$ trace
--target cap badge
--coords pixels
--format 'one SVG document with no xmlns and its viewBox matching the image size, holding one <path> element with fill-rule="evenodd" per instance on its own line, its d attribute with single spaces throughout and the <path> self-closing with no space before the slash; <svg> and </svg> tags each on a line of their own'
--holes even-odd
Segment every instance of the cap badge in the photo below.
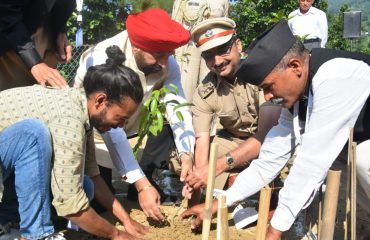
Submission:
<svg viewBox="0 0 370 240">
<path fill-rule="evenodd" d="M 207 30 L 205 34 L 206 37 L 212 37 L 214 35 L 212 30 Z"/>
</svg>

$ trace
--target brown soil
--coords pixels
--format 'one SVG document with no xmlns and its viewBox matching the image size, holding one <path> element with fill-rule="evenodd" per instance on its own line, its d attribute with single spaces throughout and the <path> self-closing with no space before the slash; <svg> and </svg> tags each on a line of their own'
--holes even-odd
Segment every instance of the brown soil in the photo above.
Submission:
<svg viewBox="0 0 370 240">
<path fill-rule="evenodd" d="M 167 219 L 166 224 L 160 224 L 157 222 L 150 221 L 139 208 L 137 203 L 125 200 L 122 201 L 126 209 L 130 212 L 130 216 L 137 221 L 142 224 L 150 227 L 150 233 L 146 235 L 144 239 L 151 240 L 165 240 L 169 239 L 184 240 L 201 239 L 201 233 L 196 233 L 192 232 L 190 227 L 191 223 L 191 220 L 181 220 L 178 216 L 184 209 L 180 206 L 160 206 Z M 233 222 L 231 218 L 231 214 L 229 214 L 229 232 L 230 240 L 254 239 L 256 229 L 255 225 L 247 229 L 237 230 L 234 226 Z M 90 235 L 82 231 L 77 232 L 70 230 L 64 230 L 65 236 L 68 240 L 71 239 L 91 240 L 93 239 L 98 240 L 102 239 Z M 111 214 L 104 213 L 103 216 L 118 227 L 120 229 L 124 230 L 124 228 Z M 216 217 L 212 221 L 210 235 L 210 239 L 216 239 Z"/>
<path fill-rule="evenodd" d="M 125 198 L 126 194 L 127 185 L 120 181 L 118 176 L 113 176 L 113 184 L 117 192 L 117 197 L 133 219 L 144 225 L 149 226 L 151 231 L 144 238 L 148 240 L 165 240 L 169 239 L 184 240 L 201 239 L 201 234 L 192 232 L 190 226 L 192 220 L 180 220 L 178 217 L 184 209 L 180 206 L 160 206 L 167 219 L 166 224 L 160 224 L 148 220 L 139 207 L 138 203 L 129 201 Z M 282 240 L 315 239 L 304 236 L 309 230 L 310 222 L 312 231 L 315 235 L 317 232 L 318 197 L 309 208 L 301 213 L 294 224 L 289 231 L 283 234 Z M 346 165 L 338 161 L 334 164 L 336 169 L 342 170 L 340 193 L 334 239 L 344 239 L 343 230 L 343 224 L 345 217 L 346 176 L 347 170 Z M 235 228 L 231 215 L 232 209 L 229 209 L 229 240 L 236 240 L 240 239 L 247 240 L 251 240 L 255 239 L 256 233 L 256 223 L 251 224 L 247 228 L 239 230 Z M 358 208 L 357 215 L 357 239 L 362 240 L 370 240 L 370 226 L 369 222 L 370 216 L 364 211 Z M 82 231 L 77 232 L 63 229 L 67 240 L 102 240 L 102 238 L 98 238 L 90 235 Z M 111 215 L 104 212 L 103 216 L 122 230 L 125 228 Z M 209 239 L 216 239 L 216 217 L 213 217 Z M 257 208 L 258 200 L 258 195 L 251 197 L 252 200 L 246 205 Z M 282 172 L 282 178 L 284 179 L 289 171 L 285 168 Z M 135 141 L 130 142 L 133 146 Z"/>
</svg>

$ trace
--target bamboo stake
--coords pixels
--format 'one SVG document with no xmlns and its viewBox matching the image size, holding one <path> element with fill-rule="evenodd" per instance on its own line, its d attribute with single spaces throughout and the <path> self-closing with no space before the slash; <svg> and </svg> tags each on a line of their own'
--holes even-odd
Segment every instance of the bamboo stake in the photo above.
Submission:
<svg viewBox="0 0 370 240">
<path fill-rule="evenodd" d="M 208 240 L 209 238 L 209 233 L 211 224 L 212 210 L 213 193 L 215 180 L 216 160 L 218 144 L 216 143 L 212 143 L 210 148 L 209 167 L 207 185 L 206 191 L 205 208 L 204 212 L 205 210 L 204 218 L 202 226 L 202 240 Z"/>
<path fill-rule="evenodd" d="M 350 128 L 349 134 L 348 147 L 348 152 L 347 169 L 347 173 L 346 192 L 346 210 L 344 226 L 344 240 L 347 240 L 348 238 L 348 231 L 350 224 L 350 220 L 349 216 L 351 208 L 351 192 L 350 194 L 351 188 L 350 190 L 351 184 L 351 176 L 352 160 L 351 160 L 353 156 L 352 152 L 353 148 L 352 149 L 353 137 L 353 128 Z"/>
<path fill-rule="evenodd" d="M 217 225 L 217 240 L 229 240 L 228 221 L 228 209 L 226 203 L 226 196 L 222 194 L 221 194 L 219 198 L 218 199 L 218 206 Z"/>
<path fill-rule="evenodd" d="M 322 220 L 322 226 L 320 230 L 321 234 L 319 240 L 332 240 L 334 235 L 334 231 L 336 215 L 338 201 L 340 182 L 341 171 L 329 170 L 327 177 L 326 186 L 325 196 L 324 200 Z"/>
<path fill-rule="evenodd" d="M 323 203 L 322 204 L 323 200 L 323 193 L 322 186 L 320 186 L 319 191 L 319 204 L 318 209 L 319 207 L 318 212 L 319 210 L 318 215 L 318 222 L 317 229 L 318 235 L 318 239 L 321 239 L 322 220 L 323 205 L 322 207 Z"/>
<path fill-rule="evenodd" d="M 257 226 L 257 233 L 256 240 L 265 240 L 266 236 L 268 220 L 268 216 L 270 203 L 272 189 L 271 189 L 268 185 L 261 189 L 259 201 L 258 219 Z"/>
<path fill-rule="evenodd" d="M 356 195 L 357 185 L 356 156 L 356 150 L 357 144 L 354 142 L 353 142 L 351 148 L 352 146 L 352 155 L 351 174 L 351 240 L 356 240 L 356 200 L 357 196 Z"/>
</svg>

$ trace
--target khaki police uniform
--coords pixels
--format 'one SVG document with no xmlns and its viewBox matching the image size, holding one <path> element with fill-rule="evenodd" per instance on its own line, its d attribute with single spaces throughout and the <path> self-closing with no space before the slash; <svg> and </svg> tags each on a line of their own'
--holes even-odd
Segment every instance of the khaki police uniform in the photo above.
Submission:
<svg viewBox="0 0 370 240">
<path fill-rule="evenodd" d="M 190 30 L 197 24 L 207 19 L 219 17 L 227 17 L 229 10 L 229 0 L 220 0 L 216 1 L 212 0 L 175 0 L 173 5 L 172 18 L 178 22 L 181 23 L 184 28 Z M 200 57 L 201 52 L 193 41 L 190 41 L 189 43 L 177 49 L 175 55 L 181 71 L 181 81 L 187 101 L 192 102 L 194 92 L 199 82 L 203 80 L 209 71 L 204 60 Z"/>
<path fill-rule="evenodd" d="M 260 96 L 258 87 L 244 83 L 236 79 L 232 85 L 225 79 L 212 72 L 210 72 L 197 88 L 194 94 L 192 111 L 193 115 L 193 124 L 195 133 L 202 132 L 211 132 L 212 126 L 217 117 L 223 129 L 219 129 L 212 141 L 218 143 L 217 158 L 237 148 L 243 142 L 256 132 L 259 106 L 260 102 Z M 224 173 L 217 177 L 215 187 L 222 189 L 230 173 Z"/>
</svg>

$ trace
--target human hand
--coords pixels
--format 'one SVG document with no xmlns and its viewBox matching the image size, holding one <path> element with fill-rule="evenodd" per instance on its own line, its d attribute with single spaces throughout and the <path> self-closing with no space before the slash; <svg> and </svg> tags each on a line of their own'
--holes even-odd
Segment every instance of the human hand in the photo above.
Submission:
<svg viewBox="0 0 370 240">
<path fill-rule="evenodd" d="M 198 204 L 183 212 L 180 216 L 181 219 L 185 219 L 194 216 L 196 216 L 196 219 L 192 221 L 191 225 L 191 229 L 195 231 L 199 231 L 201 227 L 202 222 L 204 218 L 204 212 L 205 204 Z"/>
<path fill-rule="evenodd" d="M 187 199 L 191 199 L 192 194 L 193 190 L 193 188 L 191 188 L 188 184 L 184 184 L 184 185 L 182 189 L 182 196 Z"/>
<path fill-rule="evenodd" d="M 122 221 L 126 231 L 131 235 L 137 238 L 141 238 L 146 234 L 149 232 L 149 227 L 143 225 L 139 223 L 130 217 L 129 217 Z"/>
<path fill-rule="evenodd" d="M 193 166 L 193 159 L 192 155 L 190 155 L 185 153 L 181 155 L 181 159 L 180 160 L 181 164 L 181 168 L 180 181 L 183 182 L 184 182 L 187 176 L 191 173 Z"/>
<path fill-rule="evenodd" d="M 157 221 L 164 221 L 165 219 L 160 209 L 160 196 L 156 189 L 154 187 L 150 187 L 144 190 L 142 190 L 139 194 L 138 192 L 139 203 L 144 212 L 146 216 L 152 218 Z"/>
<path fill-rule="evenodd" d="M 281 239 L 282 233 L 282 232 L 274 228 L 270 225 L 268 228 L 266 235 L 266 240 L 277 240 Z"/>
<path fill-rule="evenodd" d="M 31 68 L 31 73 L 38 83 L 43 86 L 47 86 L 46 85 L 58 88 L 65 88 L 69 87 L 65 79 L 60 75 L 59 71 L 53 68 L 51 68 L 44 63 L 40 63 L 35 65 Z"/>
<path fill-rule="evenodd" d="M 71 60 L 72 54 L 72 46 L 69 42 L 66 33 L 59 33 L 56 40 L 58 55 L 58 61 L 65 63 L 69 62 Z"/>
<path fill-rule="evenodd" d="M 196 189 L 205 188 L 207 184 L 208 174 L 208 164 L 200 167 L 195 168 L 186 178 L 186 182 L 191 188 Z"/>
</svg>

